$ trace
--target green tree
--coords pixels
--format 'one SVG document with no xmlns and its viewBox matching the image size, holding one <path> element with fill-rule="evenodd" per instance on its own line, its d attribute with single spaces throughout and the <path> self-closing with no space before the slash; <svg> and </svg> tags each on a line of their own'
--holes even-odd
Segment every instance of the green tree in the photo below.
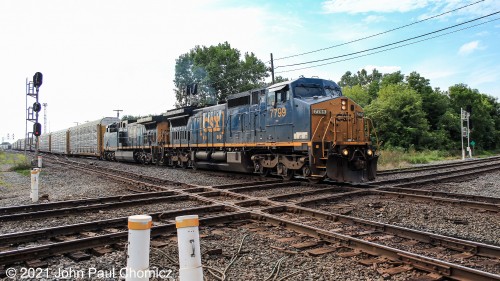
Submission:
<svg viewBox="0 0 500 281">
<path fill-rule="evenodd" d="M 430 129 L 434 131 L 439 129 L 438 124 L 440 119 L 447 110 L 449 105 L 449 98 L 438 89 L 434 90 L 432 88 L 430 85 L 430 81 L 414 71 L 409 74 L 411 75 L 406 76 L 405 80 L 409 87 L 415 90 L 422 98 L 422 107 L 426 114 L 426 117 L 429 122 Z"/>
<path fill-rule="evenodd" d="M 352 72 L 348 71 L 341 77 L 341 79 L 338 83 L 339 86 L 343 88 L 347 87 L 351 87 L 357 85 L 359 85 L 359 81 L 357 76 L 355 73 L 353 76 Z"/>
<path fill-rule="evenodd" d="M 343 75 L 338 83 L 340 87 L 342 87 L 344 91 L 349 87 L 361 86 L 367 93 L 370 99 L 360 101 L 360 103 L 364 103 L 369 104 L 372 100 L 376 98 L 380 87 L 380 83 L 382 78 L 382 74 L 377 70 L 373 69 L 371 75 L 364 69 L 363 69 L 355 74 L 352 74 L 352 72 L 348 71 Z M 359 92 L 359 89 L 354 90 Z"/>
<path fill-rule="evenodd" d="M 404 75 L 400 72 L 402 71 L 399 71 L 388 74 L 384 74 L 381 80 L 381 87 L 383 87 L 392 84 L 398 84 L 403 83 L 404 79 Z"/>
<path fill-rule="evenodd" d="M 472 128 L 470 137 L 476 142 L 476 147 L 484 149 L 493 149 L 497 147 L 498 139 L 498 132 L 496 129 L 498 106 L 495 99 L 486 95 L 482 94 L 476 89 L 471 89 L 465 84 L 457 84 L 449 88 L 449 94 L 451 101 L 451 105 L 454 111 L 458 114 L 460 114 L 460 108 L 466 109 L 469 104 L 472 108 L 472 112 L 470 118 L 472 124 Z"/>
<path fill-rule="evenodd" d="M 377 69 L 373 69 L 372 72 L 369 77 L 369 82 L 367 91 L 372 100 L 377 98 L 378 94 L 379 89 L 380 91 L 380 86 L 383 75 Z"/>
<path fill-rule="evenodd" d="M 176 61 L 175 88 L 177 106 L 181 106 L 191 102 L 193 98 L 201 105 L 209 104 L 212 98 L 220 102 L 224 102 L 229 95 L 248 90 L 259 86 L 263 78 L 268 77 L 266 65 L 252 53 L 245 53 L 242 60 L 241 55 L 239 50 L 232 48 L 228 42 L 215 46 L 197 46 L 188 53 L 181 55 Z M 186 86 L 194 83 L 198 83 L 198 94 L 196 98 L 186 94 Z"/>
<path fill-rule="evenodd" d="M 275 84 L 278 83 L 288 81 L 290 80 L 287 78 L 285 78 L 281 76 L 276 76 L 275 79 Z"/>
<path fill-rule="evenodd" d="M 372 102 L 366 109 L 367 116 L 373 119 L 378 132 L 379 138 L 385 147 L 396 147 L 409 148 L 413 146 L 417 149 L 422 149 L 421 144 L 427 136 L 429 126 L 425 117 L 425 113 L 422 109 L 422 98 L 412 89 L 406 85 L 402 84 L 388 84 L 381 87 L 377 99 Z"/>
<path fill-rule="evenodd" d="M 346 87 L 342 89 L 343 95 L 348 97 L 352 99 L 359 105 L 362 107 L 365 107 L 370 104 L 371 100 L 372 100 L 367 90 L 360 86 L 360 85 L 356 85 L 351 87 Z"/>
</svg>

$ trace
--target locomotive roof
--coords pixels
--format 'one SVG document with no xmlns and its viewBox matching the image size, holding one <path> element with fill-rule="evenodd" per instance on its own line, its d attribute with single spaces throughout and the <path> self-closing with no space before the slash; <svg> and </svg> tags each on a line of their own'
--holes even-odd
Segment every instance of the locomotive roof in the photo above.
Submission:
<svg viewBox="0 0 500 281">
<path fill-rule="evenodd" d="M 166 116 L 162 115 L 158 115 L 154 116 L 149 116 L 141 118 L 137 120 L 137 123 L 149 123 L 165 121 L 167 118 Z"/>
<path fill-rule="evenodd" d="M 340 87 L 334 82 L 330 80 L 318 78 L 309 78 L 301 77 L 296 79 L 277 83 L 264 88 L 258 88 L 243 92 L 231 95 L 228 98 L 228 100 L 250 95 L 252 92 L 259 91 L 266 89 L 270 91 L 276 91 L 281 89 L 290 84 L 296 84 L 300 85 L 302 83 L 314 83 L 323 86 L 328 86 L 337 88 L 337 86 L 340 90 Z"/>
</svg>

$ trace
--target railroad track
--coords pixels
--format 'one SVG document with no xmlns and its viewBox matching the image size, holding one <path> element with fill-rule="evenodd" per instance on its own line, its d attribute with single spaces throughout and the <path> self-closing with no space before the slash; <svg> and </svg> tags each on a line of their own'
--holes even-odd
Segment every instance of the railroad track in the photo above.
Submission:
<svg viewBox="0 0 500 281">
<path fill-rule="evenodd" d="M 406 187 L 431 183 L 443 182 L 446 181 L 460 179 L 465 179 L 468 177 L 472 177 L 484 173 L 496 171 L 500 168 L 500 160 L 496 159 L 483 162 L 472 162 L 468 165 L 462 165 L 460 169 L 456 169 L 441 171 L 435 169 L 429 174 L 414 175 L 410 177 L 406 177 L 383 180 L 382 179 L 370 182 L 370 185 L 387 186 L 387 185 L 399 187 Z"/>
<path fill-rule="evenodd" d="M 475 165 L 479 163 L 488 163 L 488 162 L 500 160 L 500 156 L 494 156 L 492 157 L 483 158 L 475 159 L 468 159 L 464 161 L 458 162 L 435 164 L 428 165 L 416 167 L 412 167 L 395 169 L 379 171 L 377 173 L 378 176 L 383 176 L 397 174 L 414 173 L 416 172 L 429 171 L 429 170 L 433 171 L 437 169 L 442 169 L 460 167 L 466 166 Z"/>
<path fill-rule="evenodd" d="M 335 192 L 335 188 L 327 186 L 313 188 L 309 185 L 298 182 L 272 182 L 235 185 L 211 186 L 176 185 L 171 182 L 166 183 L 170 186 L 158 185 L 164 181 L 140 175 L 115 175 L 116 171 L 104 172 L 100 166 L 99 174 L 116 180 L 132 183 L 143 190 L 164 190 L 160 192 L 175 192 L 176 195 L 166 195 L 166 197 L 182 196 L 187 199 L 211 204 L 204 209 L 172 210 L 170 216 L 163 214 L 162 219 L 167 217 L 171 220 L 175 215 L 193 213 L 203 214 L 216 212 L 218 215 L 203 217 L 201 221 L 203 225 L 251 220 L 264 222 L 286 228 L 318 238 L 336 248 L 348 248 L 354 251 L 361 251 L 374 257 L 383 256 L 398 263 L 449 278 L 464 280 L 491 280 L 500 279 L 500 275 L 488 272 L 488 268 L 472 263 L 468 268 L 451 260 L 445 260 L 444 256 L 432 256 L 429 252 L 415 253 L 394 246 L 391 239 L 404 239 L 428 244 L 433 248 L 439 247 L 448 251 L 454 251 L 459 255 L 494 261 L 500 259 L 500 251 L 498 247 L 380 223 L 308 208 L 308 204 L 320 202 L 341 196 L 357 196 L 374 194 L 393 197 L 407 196 L 421 200 L 436 200 L 435 194 L 412 194 L 410 190 L 386 189 L 361 189 L 353 187 L 341 187 L 345 193 L 322 196 L 327 193 Z M 0 264 L 16 261 L 25 261 L 27 257 L 43 257 L 93 248 L 106 245 L 121 243 L 126 239 L 126 230 L 69 241 L 57 242 L 27 249 L 15 250 L 0 253 Z M 57 233 L 71 234 L 77 231 L 93 231 L 118 227 L 123 223 L 125 218 L 98 223 L 90 222 L 80 226 L 70 226 L 58 230 L 54 229 L 38 230 L 27 235 L 17 234 L 0 235 L 0 241 L 14 245 L 33 241 L 28 238 L 44 239 L 56 237 Z M 499 211 L 497 202 L 481 202 L 466 200 L 439 197 L 440 202 L 454 204 L 458 202 L 472 208 L 485 208 L 490 211 Z M 155 226 L 152 231 L 153 236 L 175 231 L 175 226 L 167 221 L 160 220 L 159 214 L 154 214 Z M 293 198 L 297 198 L 305 194 L 321 196 L 307 201 L 293 202 Z M 93 173 L 92 167 L 73 167 Z M 297 191 L 284 194 L 283 189 L 289 190 L 295 187 Z M 378 239 L 385 243 L 373 243 Z M 274 191 L 272 195 L 266 194 L 270 190 Z M 322 226 L 315 223 L 328 224 Z M 454 194 L 445 194 L 449 197 Z M 308 223 L 302 223 L 305 219 Z"/>
</svg>

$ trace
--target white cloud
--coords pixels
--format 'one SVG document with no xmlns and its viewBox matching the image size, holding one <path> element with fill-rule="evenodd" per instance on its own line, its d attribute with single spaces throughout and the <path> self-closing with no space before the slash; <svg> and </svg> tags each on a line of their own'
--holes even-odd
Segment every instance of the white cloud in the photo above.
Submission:
<svg viewBox="0 0 500 281">
<path fill-rule="evenodd" d="M 453 17 L 460 16 L 459 18 L 454 18 L 455 22 L 462 22 L 469 19 L 474 16 L 484 16 L 486 11 L 495 11 L 500 9 L 500 1 L 485 1 L 477 3 L 473 1 L 468 2 L 470 3 L 465 3 L 465 1 L 449 0 L 440 0 L 431 2 L 428 11 L 418 17 L 419 20 L 450 11 L 460 8 L 460 9 L 439 17 L 439 20 L 445 21 Z M 467 5 L 471 6 L 463 7 Z"/>
<path fill-rule="evenodd" d="M 458 52 L 459 55 L 467 55 L 471 53 L 475 50 L 479 48 L 479 41 L 474 41 L 467 43 L 461 46 Z"/>
<path fill-rule="evenodd" d="M 364 22 L 368 24 L 372 23 L 376 23 L 380 22 L 385 21 L 385 17 L 384 16 L 370 15 L 363 19 L 363 23 Z"/>
<path fill-rule="evenodd" d="M 369 73 L 371 73 L 372 70 L 375 69 L 382 73 L 391 73 L 402 70 L 400 66 L 381 66 L 371 65 L 367 65 L 363 68 Z"/>
<path fill-rule="evenodd" d="M 488 31 L 480 31 L 482 32 L 478 32 L 474 34 L 475 36 L 482 37 L 490 35 L 490 32 Z"/>
<path fill-rule="evenodd" d="M 428 1 L 424 0 L 401 0 L 397 1 L 391 0 L 381 0 L 377 1 L 369 0 L 329 0 L 322 3 L 323 9 L 326 13 L 350 13 L 352 14 L 370 12 L 406 12 L 417 9 L 422 8 L 427 6 Z"/>
</svg>

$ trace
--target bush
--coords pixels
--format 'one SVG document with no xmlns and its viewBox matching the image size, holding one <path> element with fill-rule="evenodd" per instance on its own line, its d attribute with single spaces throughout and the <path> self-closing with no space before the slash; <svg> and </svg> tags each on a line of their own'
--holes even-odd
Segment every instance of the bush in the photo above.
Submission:
<svg viewBox="0 0 500 281">
<path fill-rule="evenodd" d="M 9 171 L 14 171 L 26 176 L 29 176 L 32 167 L 28 159 L 22 154 L 4 153 L 0 153 L 0 164 L 5 165 L 10 165 Z"/>
<path fill-rule="evenodd" d="M 460 157 L 458 153 L 454 157 L 448 152 L 435 150 L 417 151 L 412 147 L 408 149 L 397 147 L 391 147 L 379 151 L 380 157 L 378 163 L 378 170 L 385 170 L 390 169 L 403 168 L 408 167 L 414 164 L 426 164 L 435 161 L 443 160 L 447 159 Z"/>
</svg>

